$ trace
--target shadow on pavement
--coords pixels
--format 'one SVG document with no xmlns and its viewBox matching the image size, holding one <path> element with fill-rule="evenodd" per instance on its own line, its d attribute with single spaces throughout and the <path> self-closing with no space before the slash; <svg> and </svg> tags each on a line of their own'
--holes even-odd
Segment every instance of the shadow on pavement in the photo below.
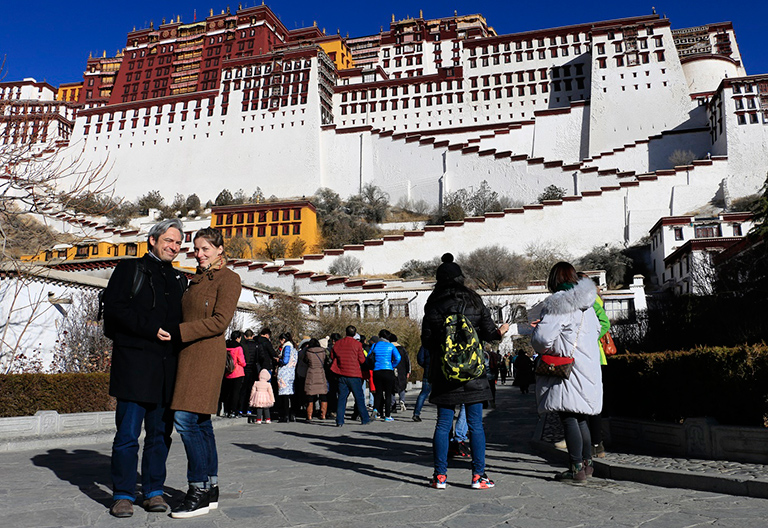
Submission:
<svg viewBox="0 0 768 528">
<path fill-rule="evenodd" d="M 50 469 L 61 481 L 67 481 L 76 486 L 86 495 L 94 501 L 108 508 L 112 502 L 112 494 L 104 489 L 111 489 L 110 462 L 110 457 L 96 451 L 79 449 L 70 452 L 64 449 L 51 449 L 45 454 L 36 455 L 30 459 L 34 465 Z"/>
</svg>

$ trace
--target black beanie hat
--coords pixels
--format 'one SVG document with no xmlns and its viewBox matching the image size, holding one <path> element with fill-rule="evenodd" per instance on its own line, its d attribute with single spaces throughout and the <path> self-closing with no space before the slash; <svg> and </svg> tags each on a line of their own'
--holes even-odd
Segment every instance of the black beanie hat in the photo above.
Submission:
<svg viewBox="0 0 768 528">
<path fill-rule="evenodd" d="M 450 253 L 446 253 L 441 257 L 442 263 L 437 269 L 436 274 L 437 283 L 451 281 L 454 279 L 463 275 L 462 271 L 459 265 L 454 262 L 454 256 Z"/>
</svg>

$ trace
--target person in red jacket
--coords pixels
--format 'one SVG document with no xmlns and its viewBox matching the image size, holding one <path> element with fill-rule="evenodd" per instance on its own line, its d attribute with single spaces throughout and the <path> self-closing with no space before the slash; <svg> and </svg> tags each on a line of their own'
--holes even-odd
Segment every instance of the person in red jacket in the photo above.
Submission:
<svg viewBox="0 0 768 528">
<path fill-rule="evenodd" d="M 340 427 L 344 425 L 345 412 L 349 393 L 353 395 L 357 412 L 361 416 L 362 424 L 366 425 L 371 421 L 365 405 L 365 400 L 362 387 L 362 377 L 361 366 L 366 360 L 361 343 L 354 338 L 357 332 L 355 327 L 350 325 L 345 329 L 346 337 L 334 343 L 331 352 L 332 363 L 331 369 L 338 377 L 339 392 L 335 426 Z"/>
</svg>

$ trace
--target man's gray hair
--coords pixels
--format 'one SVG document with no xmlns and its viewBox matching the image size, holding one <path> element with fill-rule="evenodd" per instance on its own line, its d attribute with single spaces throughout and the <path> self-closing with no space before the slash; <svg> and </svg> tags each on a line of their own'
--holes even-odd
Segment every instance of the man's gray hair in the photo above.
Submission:
<svg viewBox="0 0 768 528">
<path fill-rule="evenodd" d="M 149 240 L 150 236 L 156 240 L 170 228 L 174 228 L 178 229 L 183 237 L 183 224 L 181 220 L 177 218 L 172 218 L 170 219 L 166 219 L 154 225 L 149 231 L 147 240 L 150 247 L 152 247 L 152 244 Z"/>
</svg>

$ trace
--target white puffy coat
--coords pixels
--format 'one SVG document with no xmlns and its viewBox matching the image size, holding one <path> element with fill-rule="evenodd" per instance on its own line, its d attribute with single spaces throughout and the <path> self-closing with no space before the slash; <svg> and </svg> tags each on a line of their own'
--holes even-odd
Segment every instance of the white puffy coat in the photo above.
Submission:
<svg viewBox="0 0 768 528">
<path fill-rule="evenodd" d="M 600 333 L 600 325 L 593 307 L 596 297 L 596 287 L 590 279 L 582 279 L 573 289 L 556 292 L 545 300 L 541 320 L 536 327 L 532 336 L 531 344 L 537 353 L 559 356 L 574 356 L 573 370 L 568 380 L 546 376 L 537 376 L 536 391 L 539 413 L 558 411 L 565 411 L 589 415 L 599 414 L 602 410 L 603 392 L 598 341 Z"/>
</svg>

